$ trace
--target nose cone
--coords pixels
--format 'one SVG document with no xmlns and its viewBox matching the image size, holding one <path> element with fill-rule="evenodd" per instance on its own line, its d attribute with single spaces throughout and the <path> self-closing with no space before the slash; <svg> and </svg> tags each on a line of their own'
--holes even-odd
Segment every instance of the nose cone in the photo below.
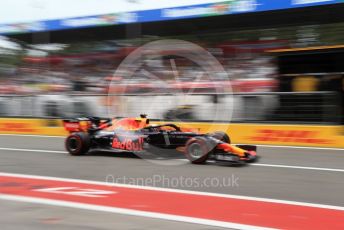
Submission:
<svg viewBox="0 0 344 230">
<path fill-rule="evenodd" d="M 257 155 L 256 151 L 247 151 L 248 154 L 252 156 L 257 156 Z"/>
<path fill-rule="evenodd" d="M 245 154 L 245 159 L 243 159 L 244 161 L 250 163 L 254 162 L 258 159 L 256 151 L 249 150 L 251 151 L 246 151 Z"/>
</svg>

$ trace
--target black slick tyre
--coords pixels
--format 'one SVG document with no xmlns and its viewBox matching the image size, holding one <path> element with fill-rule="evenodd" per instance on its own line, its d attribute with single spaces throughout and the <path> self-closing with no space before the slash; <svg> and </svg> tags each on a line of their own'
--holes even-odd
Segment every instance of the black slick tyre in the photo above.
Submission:
<svg viewBox="0 0 344 230">
<path fill-rule="evenodd" d="M 88 133 L 78 132 L 77 133 L 73 133 L 68 136 L 65 141 L 65 147 L 67 151 L 68 151 L 70 155 L 77 156 L 84 155 L 89 151 L 90 147 L 90 138 Z"/>
</svg>

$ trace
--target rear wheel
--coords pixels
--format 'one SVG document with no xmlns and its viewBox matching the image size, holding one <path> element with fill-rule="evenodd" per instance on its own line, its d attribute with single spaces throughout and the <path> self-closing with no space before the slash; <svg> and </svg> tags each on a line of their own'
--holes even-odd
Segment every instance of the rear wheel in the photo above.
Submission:
<svg viewBox="0 0 344 230">
<path fill-rule="evenodd" d="M 74 133 L 68 136 L 65 142 L 65 145 L 66 149 L 70 154 L 75 156 L 84 155 L 89 151 L 90 147 L 90 138 L 88 133 L 78 132 L 76 133 Z"/>
<path fill-rule="evenodd" d="M 210 136 L 212 136 L 214 138 L 224 142 L 230 144 L 231 142 L 229 135 L 226 133 L 221 131 L 217 131 L 215 132 L 210 134 Z"/>
<path fill-rule="evenodd" d="M 186 157 L 190 160 L 191 163 L 196 164 L 201 164 L 205 163 L 208 158 L 209 155 L 211 150 L 210 144 L 205 138 L 201 137 L 197 137 L 190 139 L 186 144 L 185 153 Z"/>
</svg>

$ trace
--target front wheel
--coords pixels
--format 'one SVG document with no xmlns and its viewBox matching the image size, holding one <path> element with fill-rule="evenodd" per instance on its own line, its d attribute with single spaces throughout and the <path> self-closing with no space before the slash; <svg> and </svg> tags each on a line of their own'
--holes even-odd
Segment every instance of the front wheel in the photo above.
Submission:
<svg viewBox="0 0 344 230">
<path fill-rule="evenodd" d="M 90 138 L 88 133 L 78 132 L 70 135 L 66 138 L 65 145 L 66 149 L 71 155 L 76 156 L 84 155 L 89 151 L 90 147 Z"/>
<path fill-rule="evenodd" d="M 196 137 L 191 139 L 186 143 L 185 150 L 185 154 L 191 163 L 196 164 L 201 164 L 205 163 L 208 158 L 209 155 L 211 150 L 210 145 L 206 139 L 202 137 Z"/>
</svg>

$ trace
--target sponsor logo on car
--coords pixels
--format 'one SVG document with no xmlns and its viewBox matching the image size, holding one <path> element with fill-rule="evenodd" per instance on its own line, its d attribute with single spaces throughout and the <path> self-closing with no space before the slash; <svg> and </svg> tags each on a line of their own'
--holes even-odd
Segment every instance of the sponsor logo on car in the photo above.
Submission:
<svg viewBox="0 0 344 230">
<path fill-rule="evenodd" d="M 119 140 L 119 138 L 114 138 L 113 140 L 112 147 L 116 149 L 119 149 L 131 151 L 142 151 L 143 149 L 143 144 L 144 142 L 143 137 L 138 137 L 140 138 L 136 138 L 132 139 L 130 138 L 126 138 L 123 140 Z"/>
</svg>

